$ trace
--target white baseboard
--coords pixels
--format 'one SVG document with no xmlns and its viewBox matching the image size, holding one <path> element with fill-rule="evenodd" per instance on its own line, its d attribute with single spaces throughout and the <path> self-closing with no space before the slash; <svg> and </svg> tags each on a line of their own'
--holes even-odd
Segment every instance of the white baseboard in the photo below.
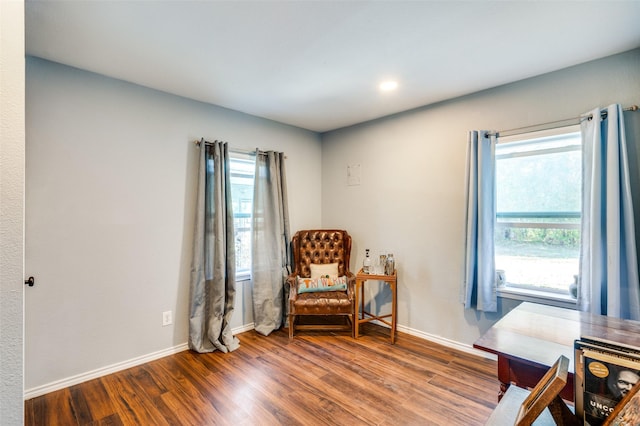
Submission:
<svg viewBox="0 0 640 426">
<path fill-rule="evenodd" d="M 448 339 L 413 329 L 404 326 L 398 325 L 397 328 L 400 331 L 441 345 L 447 347 L 481 357 L 497 361 L 497 355 L 493 354 L 473 348 L 473 346 Z"/>
<path fill-rule="evenodd" d="M 29 389 L 24 391 L 23 397 L 26 400 L 39 396 L 97 378 L 120 371 L 158 359 L 184 351 L 188 349 L 188 344 L 184 343 L 179 345 L 114 364 L 100 368 L 46 384 Z M 252 323 L 232 329 L 233 335 L 254 329 L 254 324 Z"/>
<path fill-rule="evenodd" d="M 188 344 L 184 343 L 176 346 L 111 365 L 56 381 L 29 389 L 24 391 L 24 399 L 26 400 L 97 378 L 120 371 L 161 358 L 181 352 L 188 349 Z M 474 349 L 472 346 L 464 344 L 448 339 L 422 332 L 421 331 L 398 325 L 397 330 L 456 350 L 495 360 L 495 355 Z M 254 329 L 254 323 L 251 323 L 232 329 L 233 335 L 249 331 Z M 382 326 L 387 326 L 381 323 Z"/>
<path fill-rule="evenodd" d="M 26 400 L 81 383 L 90 380 L 97 378 L 123 370 L 155 360 L 164 357 L 178 353 L 188 349 L 188 344 L 184 343 L 176 346 L 117 363 L 56 381 L 29 389 L 25 390 L 24 395 L 24 399 Z"/>
<path fill-rule="evenodd" d="M 251 323 L 238 327 L 232 329 L 232 333 L 235 335 L 241 333 L 253 330 L 255 327 L 254 323 Z"/>
</svg>

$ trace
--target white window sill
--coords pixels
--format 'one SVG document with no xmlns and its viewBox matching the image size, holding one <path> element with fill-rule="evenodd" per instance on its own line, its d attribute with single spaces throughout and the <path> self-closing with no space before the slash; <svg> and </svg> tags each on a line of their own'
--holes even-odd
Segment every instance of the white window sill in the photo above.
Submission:
<svg viewBox="0 0 640 426">
<path fill-rule="evenodd" d="M 576 300 L 567 294 L 554 293 L 537 290 L 519 288 L 515 287 L 499 287 L 497 290 L 498 297 L 535 303 L 559 307 L 563 308 L 576 309 Z"/>
</svg>

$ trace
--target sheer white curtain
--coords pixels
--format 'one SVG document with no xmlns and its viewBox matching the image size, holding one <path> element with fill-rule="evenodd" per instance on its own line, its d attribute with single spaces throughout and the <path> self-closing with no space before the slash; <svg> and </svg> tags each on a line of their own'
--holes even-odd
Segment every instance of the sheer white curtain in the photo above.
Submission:
<svg viewBox="0 0 640 426">
<path fill-rule="evenodd" d="M 583 165 L 582 236 L 578 306 L 583 311 L 615 317 L 640 320 L 640 294 L 635 237 L 634 213 L 632 204 L 623 111 L 620 105 L 612 105 L 603 110 L 597 108 L 585 115 L 592 118 L 582 120 L 581 127 L 583 142 Z"/>
<path fill-rule="evenodd" d="M 497 294 L 495 276 L 494 232 L 496 212 L 495 189 L 495 151 L 496 137 L 490 135 L 488 131 L 470 131 L 467 148 L 466 197 L 466 210 L 465 257 L 461 298 L 465 308 L 475 308 L 482 311 L 497 312 Z"/>
<path fill-rule="evenodd" d="M 252 239 L 252 252 L 253 306 L 255 330 L 260 334 L 267 335 L 281 327 L 286 314 L 285 309 L 285 281 L 289 273 L 290 265 L 290 237 L 288 207 L 284 161 L 285 157 L 283 153 L 269 151 L 264 153 L 258 152 L 256 156 L 256 168 L 254 190 Z"/>
<path fill-rule="evenodd" d="M 235 292 L 235 244 L 229 168 L 229 158 L 227 144 L 221 142 L 207 143 L 201 140 L 200 151 L 193 257 L 191 273 L 190 298 L 189 348 L 198 352 L 211 352 L 217 349 L 225 353 L 239 348 L 239 340 L 233 336 L 230 327 L 230 321 L 233 313 Z"/>
</svg>

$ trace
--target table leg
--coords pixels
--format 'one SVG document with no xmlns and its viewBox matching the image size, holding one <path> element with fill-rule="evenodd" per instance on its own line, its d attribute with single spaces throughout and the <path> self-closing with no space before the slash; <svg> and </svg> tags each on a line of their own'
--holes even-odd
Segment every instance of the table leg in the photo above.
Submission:
<svg viewBox="0 0 640 426">
<path fill-rule="evenodd" d="M 498 355 L 498 379 L 500 383 L 500 389 L 498 393 L 498 401 L 500 401 L 510 385 L 511 381 L 511 369 L 509 359 L 503 356 Z"/>
<path fill-rule="evenodd" d="M 397 285 L 395 282 L 391 282 L 390 285 L 392 292 L 392 315 L 391 338 L 391 343 L 394 344 L 395 342 L 396 323 L 397 305 Z"/>
<path fill-rule="evenodd" d="M 500 389 L 498 395 L 498 402 L 501 400 L 510 385 L 502 382 L 500 382 Z"/>
<path fill-rule="evenodd" d="M 355 286 L 355 306 L 354 325 L 353 323 L 354 331 L 354 337 L 357 338 L 359 337 L 359 321 L 360 317 L 359 312 L 359 297 L 360 281 L 356 279 Z"/>
<path fill-rule="evenodd" d="M 365 313 L 364 308 L 365 310 L 364 293 L 364 281 L 361 281 L 360 286 L 361 284 L 361 294 L 360 292 L 361 298 L 360 297 L 361 307 L 360 305 L 361 312 L 361 319 L 364 319 L 365 317 Z"/>
</svg>

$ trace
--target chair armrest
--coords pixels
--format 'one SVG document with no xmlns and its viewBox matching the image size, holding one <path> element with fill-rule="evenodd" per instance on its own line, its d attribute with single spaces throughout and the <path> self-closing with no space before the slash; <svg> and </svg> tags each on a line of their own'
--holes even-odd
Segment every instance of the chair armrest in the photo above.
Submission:
<svg viewBox="0 0 640 426">
<path fill-rule="evenodd" d="M 290 274 L 287 279 L 286 282 L 289 286 L 289 300 L 295 300 L 297 297 L 297 276 L 293 274 Z"/>
<path fill-rule="evenodd" d="M 355 286 L 356 276 L 352 272 L 348 272 L 346 273 L 347 281 L 347 293 L 350 300 L 354 300 L 355 298 Z"/>
</svg>

